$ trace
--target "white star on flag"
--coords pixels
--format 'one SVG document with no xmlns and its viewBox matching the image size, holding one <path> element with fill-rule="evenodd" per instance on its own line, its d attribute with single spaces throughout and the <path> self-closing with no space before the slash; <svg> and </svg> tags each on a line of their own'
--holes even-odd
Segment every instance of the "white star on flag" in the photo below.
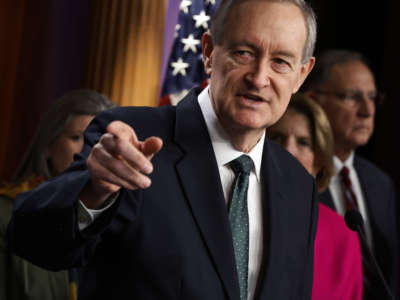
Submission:
<svg viewBox="0 0 400 300">
<path fill-rule="evenodd" d="M 169 2 L 174 2 L 177 10 L 177 25 L 174 32 L 170 27 L 168 32 L 175 35 L 167 63 L 165 63 L 163 73 L 165 77 L 162 84 L 161 95 L 159 105 L 173 105 L 177 103 L 186 92 L 196 86 L 203 87 L 207 84 L 208 75 L 204 71 L 202 59 L 201 41 L 203 33 L 210 28 L 212 17 L 222 0 L 169 0 Z M 158 1 L 156 0 L 142 0 L 145 1 Z"/>
<path fill-rule="evenodd" d="M 188 50 L 192 50 L 192 52 L 196 53 L 197 51 L 196 46 L 200 44 L 200 40 L 194 38 L 193 34 L 191 34 L 186 38 L 182 38 L 181 41 L 184 45 L 184 49 L 183 47 L 184 52 L 187 52 Z"/>
<path fill-rule="evenodd" d="M 181 25 L 179 24 L 177 24 L 176 23 L 174 36 L 175 38 L 179 36 L 178 30 L 179 31 L 181 29 Z"/>
<path fill-rule="evenodd" d="M 184 76 L 186 76 L 186 68 L 190 67 L 189 66 L 189 64 L 184 62 L 180 57 L 176 62 L 172 62 L 171 65 L 173 68 L 174 69 L 172 73 L 175 76 L 179 73 Z"/>
<path fill-rule="evenodd" d="M 188 8 L 192 3 L 192 1 L 188 0 L 182 0 L 182 2 L 180 4 L 180 10 L 184 12 L 186 15 L 189 11 Z"/>
<path fill-rule="evenodd" d="M 207 23 L 210 19 L 210 17 L 205 14 L 204 10 L 202 11 L 201 11 L 199 15 L 194 15 L 193 18 L 196 22 L 195 27 L 198 28 L 201 26 L 203 26 L 204 29 L 208 29 L 208 23 Z"/>
</svg>

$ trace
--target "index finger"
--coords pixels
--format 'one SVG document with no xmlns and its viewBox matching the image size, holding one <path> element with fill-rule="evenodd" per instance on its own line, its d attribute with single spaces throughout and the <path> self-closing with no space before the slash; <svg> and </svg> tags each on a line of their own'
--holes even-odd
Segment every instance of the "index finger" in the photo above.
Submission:
<svg viewBox="0 0 400 300">
<path fill-rule="evenodd" d="M 133 128 L 127 124 L 121 121 L 117 120 L 112 122 L 107 126 L 106 131 L 111 134 L 118 139 L 129 141 L 131 143 L 137 148 L 139 147 L 139 142 L 135 132 Z"/>
<path fill-rule="evenodd" d="M 139 142 L 135 133 L 132 127 L 123 122 L 119 121 L 113 121 L 107 126 L 106 130 L 112 136 L 103 139 L 103 144 L 113 156 L 122 161 L 123 161 L 135 169 L 143 172 L 147 174 L 151 174 L 153 167 L 149 159 L 146 157 L 141 148 L 141 142 Z"/>
</svg>

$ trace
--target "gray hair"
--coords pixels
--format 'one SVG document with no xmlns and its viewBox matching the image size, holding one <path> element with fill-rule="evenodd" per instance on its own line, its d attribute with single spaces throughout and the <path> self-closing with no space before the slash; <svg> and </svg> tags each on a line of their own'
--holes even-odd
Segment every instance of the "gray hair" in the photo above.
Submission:
<svg viewBox="0 0 400 300">
<path fill-rule="evenodd" d="M 362 63 L 369 68 L 370 68 L 368 60 L 359 52 L 350 50 L 336 49 L 328 49 L 318 55 L 315 66 L 304 83 L 302 87 L 302 91 L 306 91 L 316 89 L 328 80 L 330 76 L 331 71 L 334 66 L 338 64 L 344 64 L 349 62 L 358 61 Z"/>
<path fill-rule="evenodd" d="M 303 0 L 267 0 L 271 2 L 275 2 L 290 3 L 298 7 L 301 11 L 303 15 L 306 24 L 307 36 L 303 50 L 302 63 L 306 63 L 313 55 L 315 47 L 317 35 L 317 25 L 316 16 L 312 8 L 308 3 Z M 224 34 L 224 25 L 226 21 L 227 17 L 234 6 L 238 4 L 242 3 L 247 0 L 222 0 L 220 4 L 213 17 L 210 30 L 215 44 L 219 45 L 222 43 Z"/>
<path fill-rule="evenodd" d="M 51 143 L 57 139 L 63 131 L 70 120 L 79 115 L 96 115 L 105 110 L 116 106 L 108 97 L 95 91 L 84 89 L 79 89 L 68 92 L 53 102 L 49 109 L 41 120 L 38 128 L 25 154 L 12 179 L 13 183 L 19 183 L 32 176 L 41 176 L 46 180 L 52 178 L 51 169 L 48 163 L 47 154 L 47 149 Z"/>
</svg>

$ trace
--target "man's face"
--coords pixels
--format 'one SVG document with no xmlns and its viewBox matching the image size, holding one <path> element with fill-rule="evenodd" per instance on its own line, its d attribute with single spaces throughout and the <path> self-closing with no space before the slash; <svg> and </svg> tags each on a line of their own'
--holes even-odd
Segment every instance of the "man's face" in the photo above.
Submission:
<svg viewBox="0 0 400 300">
<path fill-rule="evenodd" d="M 334 136 L 335 142 L 335 152 L 339 151 L 351 151 L 362 145 L 366 144 L 373 133 L 374 125 L 375 105 L 372 99 L 377 93 L 374 78 L 370 70 L 362 63 L 357 61 L 334 65 L 328 80 L 319 88 L 324 92 L 330 92 L 338 93 L 338 95 L 330 94 L 316 94 L 320 104 L 324 109 L 330 121 Z M 354 97 L 347 97 L 347 99 L 339 95 L 357 95 Z"/>
<path fill-rule="evenodd" d="M 234 7 L 230 13 L 226 22 L 222 41 L 220 45 L 214 45 L 211 36 L 207 34 L 203 37 L 203 55 L 206 72 L 211 75 L 210 88 L 213 107 L 223 127 L 228 131 L 243 132 L 260 131 L 276 122 L 283 114 L 288 104 L 292 93 L 296 92 L 314 65 L 314 57 L 304 64 L 301 63 L 306 37 L 305 21 L 300 10 L 292 4 L 253 0 L 244 2 Z"/>
</svg>

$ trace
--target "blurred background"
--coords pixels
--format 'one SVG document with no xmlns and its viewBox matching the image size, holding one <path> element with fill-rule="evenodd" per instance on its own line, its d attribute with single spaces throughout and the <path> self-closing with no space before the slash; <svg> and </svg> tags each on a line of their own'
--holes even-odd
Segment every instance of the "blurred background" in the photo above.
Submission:
<svg viewBox="0 0 400 300">
<path fill-rule="evenodd" d="M 41 117 L 51 102 L 69 90 L 80 88 L 90 88 L 105 94 L 120 105 L 158 106 L 160 102 L 162 86 L 172 46 L 181 2 L 176 0 L 0 0 L 0 131 L 0 182 L 7 181 L 13 173 L 24 152 Z M 400 43 L 399 39 L 400 23 L 400 2 L 396 0 L 367 1 L 357 0 L 310 0 L 317 14 L 319 25 L 317 52 L 327 48 L 343 48 L 361 51 L 369 60 L 376 76 L 379 89 L 385 93 L 385 104 L 377 110 L 375 132 L 369 144 L 359 150 L 360 154 L 374 162 L 392 176 L 399 191 L 400 183 L 400 147 L 397 141 L 397 133 L 400 105 L 397 99 L 398 95 L 400 63 Z M 192 0 L 193 4 L 207 2 L 210 6 L 215 0 Z"/>
</svg>

